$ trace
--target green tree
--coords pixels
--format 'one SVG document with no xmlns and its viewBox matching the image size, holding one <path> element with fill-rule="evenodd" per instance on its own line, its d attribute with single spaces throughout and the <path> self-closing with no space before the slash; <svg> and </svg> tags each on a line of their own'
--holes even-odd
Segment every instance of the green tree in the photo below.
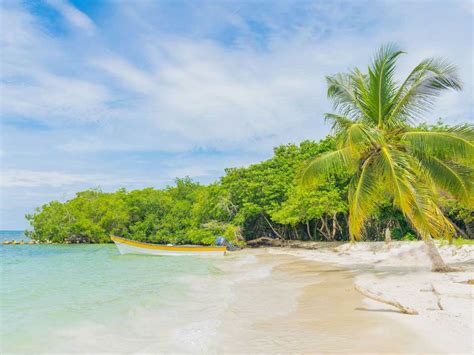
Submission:
<svg viewBox="0 0 474 355">
<path fill-rule="evenodd" d="M 336 239 L 336 235 L 339 234 L 340 239 L 347 237 L 345 233 L 344 223 L 338 218 L 338 214 L 346 215 L 347 209 L 347 205 L 345 192 L 340 189 L 333 183 L 328 183 L 318 189 L 309 189 L 305 187 L 296 186 L 287 199 L 279 208 L 273 211 L 271 215 L 273 220 L 281 224 L 290 225 L 295 228 L 302 223 L 305 225 L 305 232 L 310 240 L 320 239 L 317 235 L 322 235 L 324 240 L 332 241 Z"/>
<path fill-rule="evenodd" d="M 433 263 L 433 270 L 447 270 L 433 242 L 431 237 L 451 237 L 455 231 L 439 206 L 440 192 L 447 194 L 472 207 L 474 139 L 474 128 L 468 124 L 441 128 L 435 132 L 413 128 L 414 123 L 431 109 L 436 97 L 446 89 L 462 89 L 454 66 L 441 59 L 434 58 L 426 59 L 419 63 L 402 83 L 398 83 L 394 77 L 398 57 L 403 53 L 394 45 L 390 44 L 380 48 L 366 74 L 357 68 L 347 73 L 340 73 L 327 77 L 328 95 L 339 114 L 326 114 L 326 118 L 332 122 L 338 149 L 317 157 L 304 167 L 302 174 L 303 183 L 311 184 L 343 168 L 353 174 L 349 184 L 348 202 L 349 206 L 349 230 L 351 238 L 358 239 L 362 234 L 366 220 L 375 213 L 381 201 L 389 198 L 394 207 L 400 210 L 412 226 L 427 243 L 428 253 Z"/>
<path fill-rule="evenodd" d="M 242 227 L 243 233 L 246 239 L 264 236 L 274 236 L 286 238 L 292 234 L 294 229 L 290 226 L 272 219 L 273 212 L 278 210 L 294 191 L 295 177 L 303 162 L 316 154 L 334 149 L 334 139 L 329 136 L 319 142 L 305 141 L 298 145 L 293 144 L 281 145 L 275 148 L 273 157 L 265 161 L 242 168 L 236 168 L 226 169 L 226 174 L 221 180 L 221 185 L 226 192 L 229 205 L 232 210 L 232 222 Z"/>
<path fill-rule="evenodd" d="M 56 201 L 49 203 L 36 210 L 36 214 L 26 216 L 35 230 L 27 233 L 29 237 L 38 241 L 59 243 L 68 242 L 82 242 L 99 243 L 109 241 L 110 234 L 122 235 L 126 233 L 129 222 L 129 216 L 126 204 L 124 198 L 126 193 L 123 189 L 113 193 L 104 193 L 98 190 L 87 190 L 76 194 L 76 197 L 65 203 L 61 203 Z"/>
</svg>

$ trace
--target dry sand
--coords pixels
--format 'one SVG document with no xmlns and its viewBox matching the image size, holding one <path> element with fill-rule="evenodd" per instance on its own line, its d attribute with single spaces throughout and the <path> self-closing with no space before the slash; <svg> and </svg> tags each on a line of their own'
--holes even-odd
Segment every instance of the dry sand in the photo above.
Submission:
<svg viewBox="0 0 474 355">
<path fill-rule="evenodd" d="M 474 278 L 474 245 L 466 245 L 459 247 L 444 245 L 439 248 L 445 261 L 459 268 L 460 272 L 444 273 L 430 273 L 430 262 L 425 252 L 423 242 L 394 242 L 389 244 L 371 243 L 344 244 L 335 248 L 312 250 L 275 248 L 267 249 L 270 254 L 281 254 L 297 256 L 306 260 L 342 267 L 351 275 L 350 282 L 352 291 L 355 284 L 366 290 L 381 294 L 384 298 L 396 301 L 417 311 L 419 315 L 410 315 L 402 314 L 394 307 L 365 298 L 362 307 L 354 307 L 341 301 L 342 318 L 351 323 L 356 322 L 352 317 L 358 312 L 374 314 L 386 320 L 379 333 L 373 337 L 373 346 L 346 349 L 343 345 L 340 351 L 361 352 L 399 352 L 470 354 L 474 352 L 473 338 L 474 286 L 462 282 Z M 308 293 L 316 296 L 320 295 L 319 288 L 315 287 Z M 404 339 L 400 339 L 400 333 L 409 330 Z M 381 340 L 387 343 L 386 347 L 375 344 Z M 339 294 L 334 293 L 332 297 L 340 297 L 344 293 L 341 289 Z M 354 297 L 354 292 L 347 291 L 347 296 Z M 398 325 L 397 331 L 393 332 L 393 323 Z M 345 344 L 348 339 L 342 339 L 341 345 Z"/>
</svg>

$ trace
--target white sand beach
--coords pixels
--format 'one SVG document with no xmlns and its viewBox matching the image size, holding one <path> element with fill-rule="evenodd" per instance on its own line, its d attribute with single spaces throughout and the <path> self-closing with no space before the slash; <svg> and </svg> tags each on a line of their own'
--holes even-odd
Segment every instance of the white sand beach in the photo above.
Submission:
<svg viewBox="0 0 474 355">
<path fill-rule="evenodd" d="M 388 300 L 392 300 L 417 311 L 418 315 L 401 314 L 396 308 L 364 297 L 364 306 L 356 310 L 379 315 L 387 319 L 387 325 L 391 322 L 395 322 L 410 329 L 409 339 L 402 340 L 406 343 L 399 348 L 384 349 L 395 352 L 404 352 L 409 351 L 466 354 L 472 353 L 474 348 L 473 336 L 474 286 L 464 282 L 474 279 L 474 245 L 464 245 L 460 247 L 446 245 L 438 247 L 445 261 L 458 268 L 458 272 L 444 273 L 434 273 L 430 271 L 430 262 L 424 251 L 424 245 L 420 242 L 393 242 L 389 244 L 372 242 L 368 243 L 345 244 L 331 249 L 312 250 L 272 248 L 267 251 L 272 254 L 286 254 L 300 257 L 308 261 L 317 262 L 341 267 L 349 271 L 354 278 L 350 282 L 369 292 L 378 294 Z M 421 344 L 430 344 L 425 348 L 409 349 L 403 346 L 416 339 Z M 388 327 L 382 337 L 390 343 L 396 335 L 389 332 Z M 375 347 L 373 352 L 380 352 Z"/>
<path fill-rule="evenodd" d="M 238 353 L 349 353 L 354 354 L 381 353 L 472 354 L 473 286 L 461 282 L 474 278 L 473 246 L 441 247 L 441 252 L 446 261 L 465 270 L 446 274 L 432 273 L 421 243 L 414 242 L 385 244 L 371 242 L 327 247 L 315 250 L 280 248 L 247 249 L 216 258 L 172 258 L 118 257 L 112 247 L 57 247 L 64 252 L 53 258 L 44 258 L 40 270 L 51 270 L 52 265 L 61 265 L 55 273 L 16 272 L 12 285 L 18 290 L 7 299 L 9 313 L 21 307 L 24 316 L 23 323 L 10 322 L 10 335 L 2 338 L 2 351 L 26 353 L 198 353 L 215 354 Z M 389 305 L 370 300 L 355 290 L 355 285 L 416 310 L 419 315 L 408 315 Z M 68 287 L 50 288 L 70 274 L 77 276 L 69 279 Z M 36 251 L 46 253 L 50 247 L 38 245 Z M 25 270 L 30 268 L 27 263 L 38 259 L 29 258 L 24 260 Z M 10 246 L 10 248 L 34 248 L 30 246 Z M 37 297 L 39 291 L 51 297 Z M 96 272 L 84 274 L 90 267 Z M 32 335 L 25 337 L 22 332 L 29 331 Z M 84 285 L 98 285 L 85 289 Z"/>
</svg>

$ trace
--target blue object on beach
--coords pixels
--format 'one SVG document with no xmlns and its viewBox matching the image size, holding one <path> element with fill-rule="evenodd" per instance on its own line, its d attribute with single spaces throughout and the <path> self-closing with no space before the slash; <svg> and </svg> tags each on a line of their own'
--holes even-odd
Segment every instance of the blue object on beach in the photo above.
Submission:
<svg viewBox="0 0 474 355">
<path fill-rule="evenodd" d="M 228 251 L 234 251 L 240 249 L 228 241 L 222 236 L 218 236 L 216 239 L 215 244 L 218 246 L 226 246 Z"/>
</svg>

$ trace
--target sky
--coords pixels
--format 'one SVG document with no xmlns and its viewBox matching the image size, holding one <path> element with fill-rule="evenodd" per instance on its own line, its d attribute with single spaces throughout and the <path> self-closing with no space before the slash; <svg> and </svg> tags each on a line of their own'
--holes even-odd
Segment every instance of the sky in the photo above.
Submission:
<svg viewBox="0 0 474 355">
<path fill-rule="evenodd" d="M 445 93 L 425 120 L 434 123 L 439 117 L 452 124 L 473 120 L 473 2 L 469 0 L 305 1 L 232 1 L 64 0 L 24 1 L 2 0 L 0 4 L 0 124 L 1 202 L 0 229 L 23 229 L 29 226 L 24 216 L 50 200 L 70 200 L 76 192 L 89 188 L 113 191 L 119 188 L 134 189 L 152 186 L 158 188 L 173 184 L 174 178 L 188 176 L 202 183 L 211 183 L 224 174 L 224 168 L 248 165 L 269 158 L 276 145 L 323 138 L 330 131 L 322 116 L 333 109 L 326 97 L 325 75 L 346 71 L 355 66 L 365 68 L 380 45 L 394 41 L 406 52 L 398 66 L 400 79 L 424 57 L 441 56 L 456 64 L 464 84 L 464 91 Z"/>
</svg>

